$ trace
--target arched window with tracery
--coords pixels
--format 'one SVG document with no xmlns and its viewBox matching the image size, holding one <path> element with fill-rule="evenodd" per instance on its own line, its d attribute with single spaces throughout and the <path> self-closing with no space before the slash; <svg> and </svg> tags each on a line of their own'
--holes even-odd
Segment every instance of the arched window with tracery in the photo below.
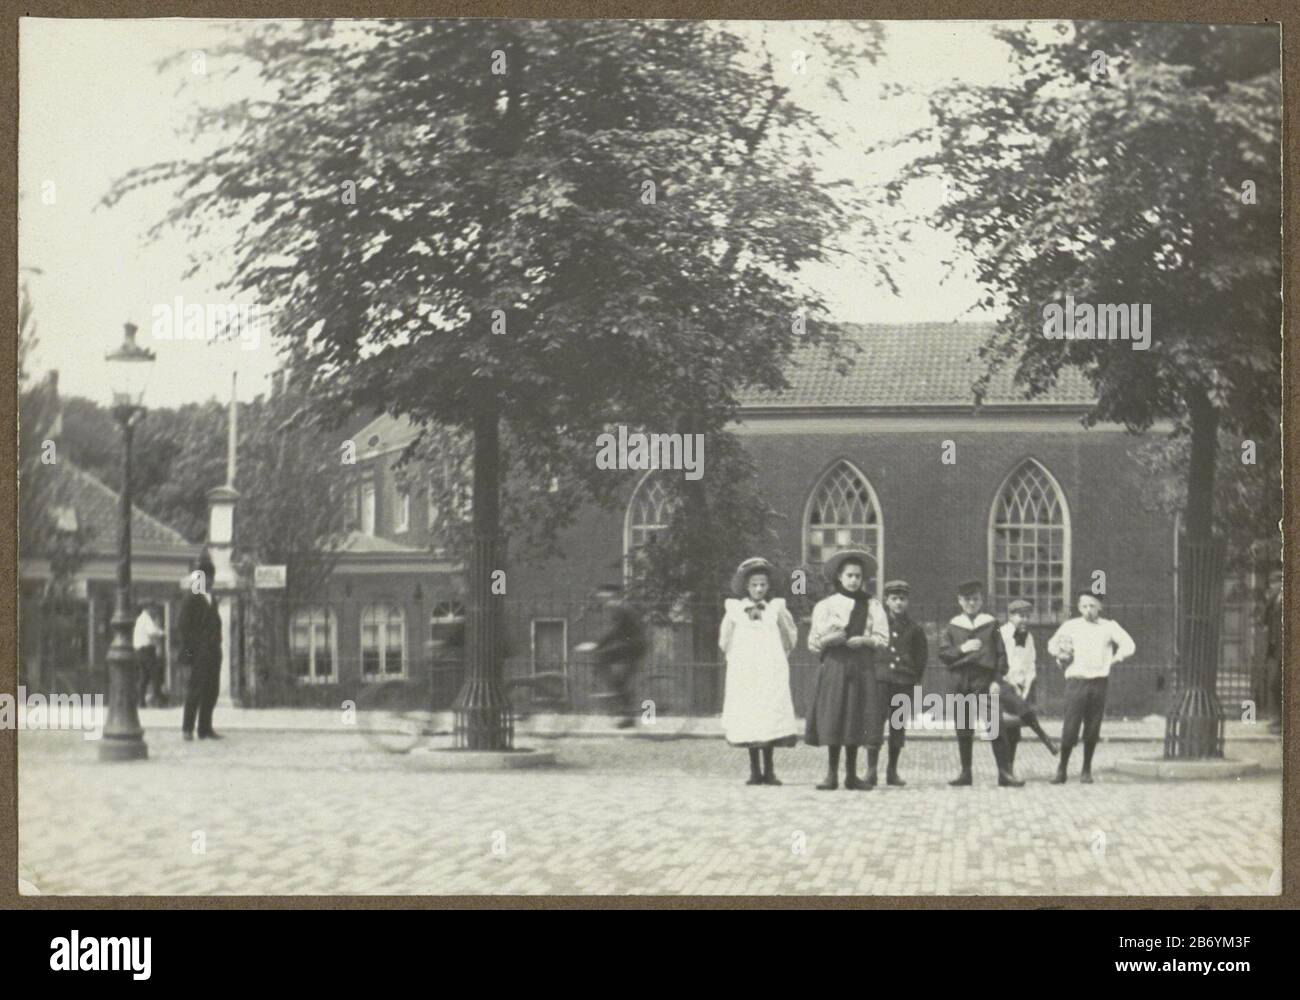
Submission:
<svg viewBox="0 0 1300 1000">
<path fill-rule="evenodd" d="M 1070 601 L 1070 518 L 1063 491 L 1051 473 L 1037 460 L 1027 459 L 1011 472 L 998 492 L 990 514 L 989 533 L 991 610 L 1001 614 L 1011 600 L 1022 598 L 1033 602 L 1035 620 L 1053 620 L 1068 613 Z"/>
<path fill-rule="evenodd" d="M 625 572 L 629 577 L 635 575 L 638 560 L 644 557 L 648 547 L 653 546 L 658 535 L 668 528 L 671 522 L 673 510 L 677 501 L 664 475 L 653 470 L 641 479 L 630 498 L 625 518 L 624 542 Z"/>
<path fill-rule="evenodd" d="M 804 527 L 804 562 L 817 568 L 840 549 L 859 548 L 870 552 L 877 560 L 876 589 L 878 594 L 884 579 L 884 545 L 883 522 L 880 505 L 873 488 L 861 471 L 847 461 L 839 460 L 826 471 L 816 485 L 807 504 Z"/>
</svg>

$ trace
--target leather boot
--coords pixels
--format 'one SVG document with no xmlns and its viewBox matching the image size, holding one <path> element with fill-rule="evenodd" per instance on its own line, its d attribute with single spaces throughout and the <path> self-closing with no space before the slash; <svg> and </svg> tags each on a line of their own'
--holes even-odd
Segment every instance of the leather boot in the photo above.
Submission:
<svg viewBox="0 0 1300 1000">
<path fill-rule="evenodd" d="M 856 791 L 869 790 L 872 786 L 858 778 L 856 772 L 857 746 L 850 746 L 845 748 L 845 779 L 844 786 L 846 790 Z"/>
<path fill-rule="evenodd" d="M 998 771 L 998 787 L 1023 787 L 1025 782 L 1014 775 L 1009 766 L 1009 761 L 1005 736 L 1001 734 L 990 743 Z"/>
<path fill-rule="evenodd" d="M 866 773 L 864 779 L 864 784 L 869 788 L 876 788 L 878 781 L 877 773 L 880 753 L 880 747 L 868 747 L 867 754 L 867 762 Z"/>
<path fill-rule="evenodd" d="M 762 751 L 763 765 L 763 769 L 762 778 L 763 784 L 771 786 L 779 786 L 783 783 L 776 778 L 774 771 L 773 750 L 771 747 L 764 747 Z"/>
<path fill-rule="evenodd" d="M 949 782 L 950 786 L 957 787 L 970 786 L 973 782 L 971 767 L 972 767 L 973 743 L 974 734 L 972 730 L 966 729 L 960 729 L 956 732 L 961 770 L 957 778 Z"/>
<path fill-rule="evenodd" d="M 1053 784 L 1065 784 L 1067 781 L 1067 770 L 1069 758 L 1073 748 L 1069 746 L 1063 746 L 1060 753 L 1060 757 L 1056 773 L 1051 782 Z"/>
<path fill-rule="evenodd" d="M 886 779 L 887 785 L 897 787 L 903 787 L 907 783 L 898 775 L 898 763 L 903 744 L 891 738 L 888 748 L 888 759 Z"/>
</svg>

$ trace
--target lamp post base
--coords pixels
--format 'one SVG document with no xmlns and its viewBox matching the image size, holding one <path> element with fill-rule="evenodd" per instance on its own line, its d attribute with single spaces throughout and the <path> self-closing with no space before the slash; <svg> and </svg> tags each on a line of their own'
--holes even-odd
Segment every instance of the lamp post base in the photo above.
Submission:
<svg viewBox="0 0 1300 1000">
<path fill-rule="evenodd" d="M 110 737 L 105 736 L 99 740 L 99 761 L 104 762 L 119 762 L 148 759 L 148 748 L 142 734 L 133 738 Z"/>
</svg>

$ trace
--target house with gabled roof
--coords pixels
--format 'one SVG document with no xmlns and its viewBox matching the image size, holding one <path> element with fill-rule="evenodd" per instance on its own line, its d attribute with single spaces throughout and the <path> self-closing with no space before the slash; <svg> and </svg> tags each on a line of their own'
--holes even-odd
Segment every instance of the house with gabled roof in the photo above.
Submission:
<svg viewBox="0 0 1300 1000">
<path fill-rule="evenodd" d="M 21 680 L 31 689 L 53 691 L 65 687 L 81 692 L 104 690 L 106 654 L 112 639 L 110 626 L 115 607 L 118 560 L 120 493 L 62 456 L 46 469 L 50 479 L 46 514 L 51 520 L 55 538 L 63 538 L 78 553 L 62 601 L 47 601 L 54 575 L 49 557 L 23 557 L 19 561 Z M 165 633 L 164 658 L 168 683 L 172 685 L 175 654 L 175 626 L 186 579 L 201 548 L 168 525 L 134 505 L 132 509 L 132 588 L 135 605 L 156 604 L 162 608 Z"/>
</svg>

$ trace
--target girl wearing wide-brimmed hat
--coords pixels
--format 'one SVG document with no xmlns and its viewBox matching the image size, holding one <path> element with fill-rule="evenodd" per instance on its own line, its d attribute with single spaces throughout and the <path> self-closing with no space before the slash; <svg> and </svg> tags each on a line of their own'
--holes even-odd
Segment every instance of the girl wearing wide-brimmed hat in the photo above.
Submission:
<svg viewBox="0 0 1300 1000">
<path fill-rule="evenodd" d="M 722 721 L 728 743 L 749 749 L 751 785 L 780 785 L 774 773 L 773 747 L 794 745 L 797 740 L 797 727 L 790 690 L 788 656 L 797 641 L 797 627 L 782 598 L 769 596 L 775 569 L 766 558 L 750 558 L 741 563 L 733 576 L 732 591 L 737 597 L 725 601 L 719 644 L 727 663 Z"/>
<path fill-rule="evenodd" d="M 814 607 L 807 648 L 820 656 L 813 696 L 808 709 L 805 739 L 810 746 L 828 746 L 828 775 L 816 788 L 829 791 L 838 787 L 838 767 L 841 747 L 845 748 L 845 789 L 865 790 L 870 787 L 858 778 L 856 770 L 857 748 L 866 742 L 868 726 L 879 714 L 874 702 L 879 695 L 873 672 L 873 650 L 889 646 L 889 620 L 879 601 L 868 590 L 877 564 L 869 552 L 850 549 L 838 552 L 825 562 L 822 572 L 836 591 Z"/>
</svg>

